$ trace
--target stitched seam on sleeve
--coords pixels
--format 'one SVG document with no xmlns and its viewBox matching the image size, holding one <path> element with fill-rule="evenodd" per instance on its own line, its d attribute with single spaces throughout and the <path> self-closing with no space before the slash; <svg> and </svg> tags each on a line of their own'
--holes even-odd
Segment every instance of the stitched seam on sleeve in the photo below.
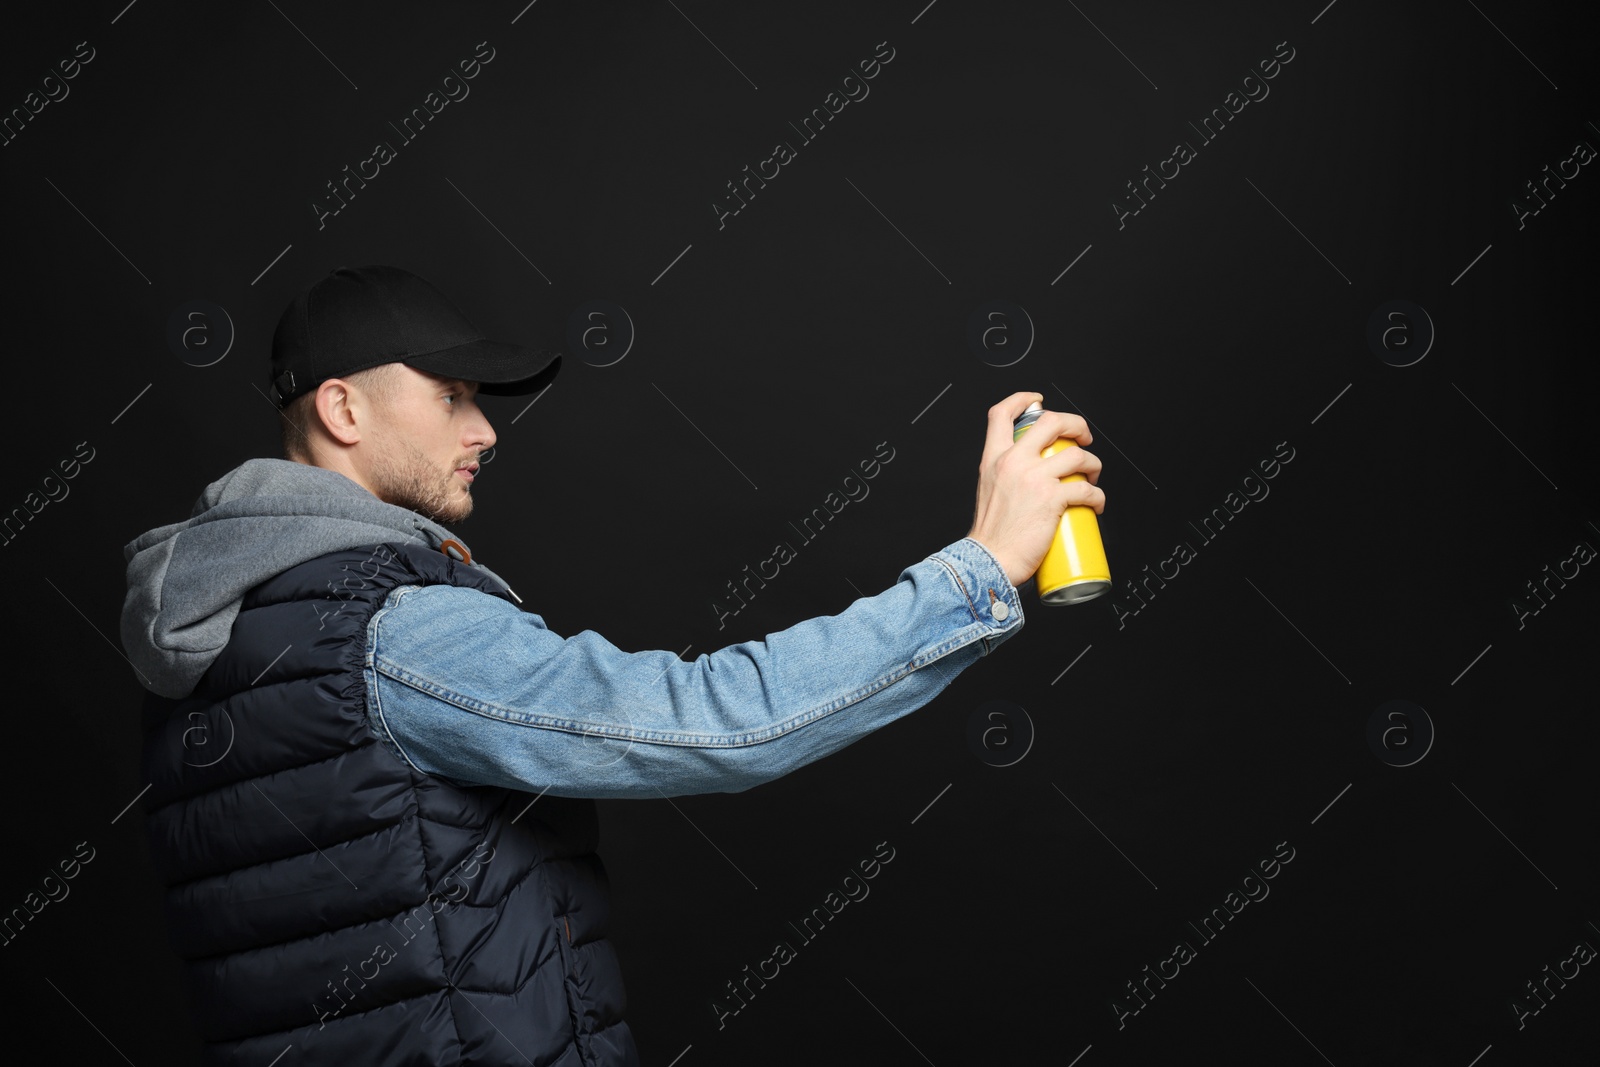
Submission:
<svg viewBox="0 0 1600 1067">
<path fill-rule="evenodd" d="M 517 726 L 549 729 L 581 735 L 599 735 L 623 740 L 690 747 L 720 748 L 743 747 L 769 741 L 851 705 L 979 638 L 987 628 L 979 624 L 964 628 L 953 637 L 857 691 L 759 730 L 730 734 L 711 734 L 639 729 L 607 723 L 590 723 L 574 718 L 518 711 L 467 697 L 386 661 L 375 659 L 375 669 L 387 677 L 463 711 Z"/>
<path fill-rule="evenodd" d="M 937 562 L 948 572 L 956 586 L 966 600 L 969 609 L 975 621 L 981 622 L 981 618 L 965 585 L 961 580 L 959 573 L 945 560 L 935 554 L 934 556 L 927 557 Z"/>
<path fill-rule="evenodd" d="M 375 710 L 384 734 L 380 740 L 385 740 L 397 751 L 407 764 L 419 773 L 428 774 L 413 761 L 391 729 L 384 714 L 377 682 L 380 672 L 376 666 L 377 657 L 376 648 L 379 625 L 383 616 L 403 599 L 407 593 L 418 587 L 412 586 L 402 586 L 391 592 L 387 602 L 369 619 L 363 673 L 366 684 L 369 712 Z"/>
<path fill-rule="evenodd" d="M 758 730 L 727 734 L 713 734 L 641 729 L 607 723 L 590 723 L 574 717 L 520 711 L 465 696 L 440 683 L 413 672 L 377 654 L 375 634 L 382 615 L 418 587 L 412 586 L 396 591 L 390 602 L 374 614 L 369 630 L 368 663 L 375 672 L 461 710 L 514 725 L 648 743 L 707 748 L 744 747 L 775 739 L 868 697 L 926 665 L 981 639 L 987 652 L 993 629 L 980 619 L 957 573 L 944 560 L 929 556 L 942 565 L 964 597 L 975 620 L 942 643 L 923 652 L 904 667 L 893 670 L 857 690 Z"/>
</svg>

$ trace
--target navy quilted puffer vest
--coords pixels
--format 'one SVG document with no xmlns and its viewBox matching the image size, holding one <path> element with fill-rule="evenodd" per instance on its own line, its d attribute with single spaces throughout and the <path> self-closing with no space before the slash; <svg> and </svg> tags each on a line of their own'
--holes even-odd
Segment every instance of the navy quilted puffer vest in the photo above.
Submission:
<svg viewBox="0 0 1600 1067">
<path fill-rule="evenodd" d="M 606 934 L 608 881 L 598 856 L 595 803 L 495 788 L 458 786 L 413 769 L 374 735 L 366 719 L 365 638 L 368 621 L 396 586 L 450 583 L 505 597 L 484 574 L 415 542 L 333 552 L 287 570 L 246 594 L 226 647 L 190 696 L 176 701 L 149 694 L 145 714 L 145 812 L 154 861 L 166 887 L 165 911 L 208 1064 L 405 1065 L 637 1065 L 618 962 Z"/>
</svg>

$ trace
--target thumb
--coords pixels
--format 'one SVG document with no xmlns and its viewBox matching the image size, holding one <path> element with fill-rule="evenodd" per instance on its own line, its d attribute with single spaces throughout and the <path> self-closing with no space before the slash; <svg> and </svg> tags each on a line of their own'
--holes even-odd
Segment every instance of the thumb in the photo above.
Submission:
<svg viewBox="0 0 1600 1067">
<path fill-rule="evenodd" d="M 985 460 L 1004 451 L 1014 443 L 1013 433 L 1015 419 L 1024 412 L 1029 405 L 1044 400 L 1041 393 L 1028 391 L 1014 393 L 990 408 L 984 455 Z"/>
</svg>

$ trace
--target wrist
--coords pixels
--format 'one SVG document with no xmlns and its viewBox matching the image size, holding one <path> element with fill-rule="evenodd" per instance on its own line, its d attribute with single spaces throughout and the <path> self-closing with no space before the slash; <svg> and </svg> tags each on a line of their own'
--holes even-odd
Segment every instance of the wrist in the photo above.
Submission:
<svg viewBox="0 0 1600 1067">
<path fill-rule="evenodd" d="M 1013 588 L 1020 586 L 1031 577 L 1031 573 L 1019 574 L 1020 567 L 1010 559 L 1009 554 L 997 549 L 991 541 L 975 533 L 970 533 L 965 536 L 981 546 L 992 558 Z"/>
</svg>

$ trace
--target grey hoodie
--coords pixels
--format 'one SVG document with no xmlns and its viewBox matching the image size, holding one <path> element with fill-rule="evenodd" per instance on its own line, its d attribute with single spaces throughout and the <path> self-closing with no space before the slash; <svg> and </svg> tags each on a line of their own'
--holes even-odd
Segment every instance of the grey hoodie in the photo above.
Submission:
<svg viewBox="0 0 1600 1067">
<path fill-rule="evenodd" d="M 257 458 L 246 461 L 206 487 L 186 520 L 152 529 L 124 546 L 128 585 L 120 625 L 121 642 L 144 687 L 165 697 L 186 697 L 228 642 L 245 592 L 297 564 L 339 550 L 414 539 L 436 548 L 455 534 L 416 512 L 381 501 L 369 491 L 339 472 L 281 459 Z M 501 577 L 475 561 L 473 565 L 510 590 Z"/>
</svg>

